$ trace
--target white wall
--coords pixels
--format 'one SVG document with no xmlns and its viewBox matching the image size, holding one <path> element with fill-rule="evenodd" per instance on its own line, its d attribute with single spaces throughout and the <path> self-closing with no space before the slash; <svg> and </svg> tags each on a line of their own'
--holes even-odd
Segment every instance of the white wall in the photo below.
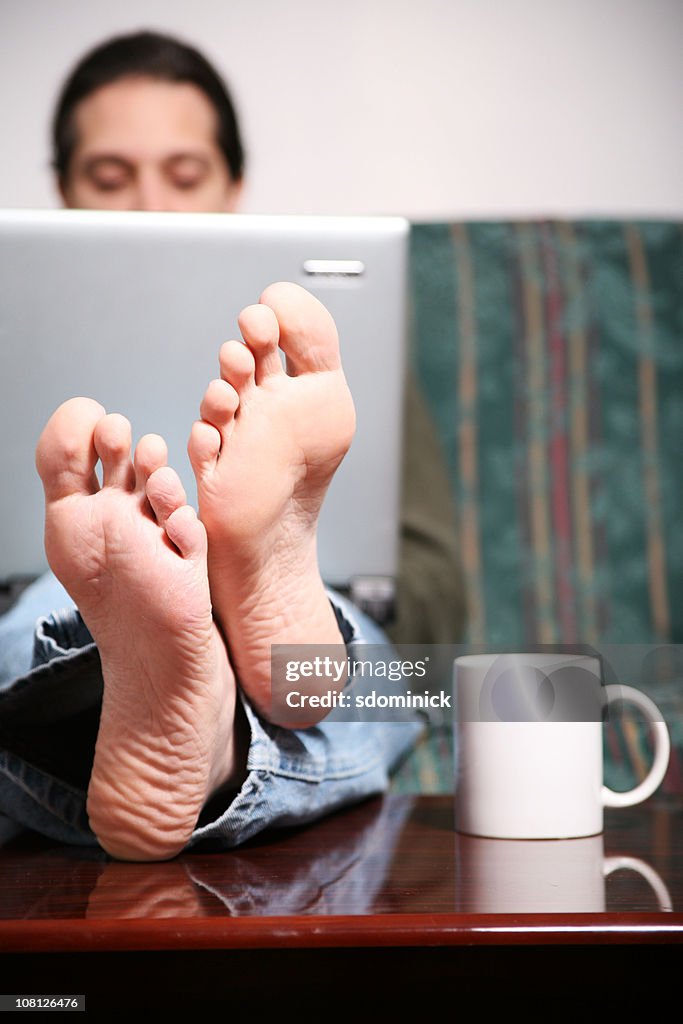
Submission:
<svg viewBox="0 0 683 1024">
<path fill-rule="evenodd" d="M 84 49 L 115 32 L 153 26 L 181 34 L 199 46 L 218 64 L 230 83 L 243 119 L 250 163 L 246 211 L 403 213 L 413 217 L 535 215 L 683 215 L 683 60 L 683 0 L 338 0 L 116 0 L 0 0 L 0 133 L 4 150 L 0 166 L 0 206 L 49 206 L 57 204 L 48 172 L 48 123 L 53 98 L 64 73 Z"/>
</svg>

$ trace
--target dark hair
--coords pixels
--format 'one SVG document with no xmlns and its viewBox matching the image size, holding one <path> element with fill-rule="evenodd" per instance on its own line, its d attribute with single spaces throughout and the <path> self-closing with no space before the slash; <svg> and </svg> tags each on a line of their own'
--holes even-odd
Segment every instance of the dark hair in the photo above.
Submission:
<svg viewBox="0 0 683 1024">
<path fill-rule="evenodd" d="M 172 82 L 188 82 L 199 88 L 210 101 L 217 115 L 217 142 L 227 162 L 232 178 L 238 182 L 243 175 L 244 155 L 236 114 L 226 86 L 218 73 L 200 52 L 172 37 L 149 31 L 144 31 L 108 40 L 86 54 L 76 66 L 64 84 L 58 99 L 52 125 L 53 167 L 61 181 L 66 180 L 77 139 L 74 113 L 79 103 L 100 88 L 123 78 L 141 76 Z"/>
</svg>

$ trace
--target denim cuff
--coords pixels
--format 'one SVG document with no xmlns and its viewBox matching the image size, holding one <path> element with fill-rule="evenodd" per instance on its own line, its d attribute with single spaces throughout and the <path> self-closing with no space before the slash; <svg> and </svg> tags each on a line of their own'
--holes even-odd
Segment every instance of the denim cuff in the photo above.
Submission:
<svg viewBox="0 0 683 1024">
<path fill-rule="evenodd" d="M 237 845 L 266 828 L 300 824 L 387 788 L 389 770 L 413 742 L 421 730 L 415 723 L 328 722 L 304 731 L 287 730 L 260 720 L 240 690 L 242 704 L 250 732 L 246 778 L 237 794 L 224 794 L 228 805 L 221 811 L 218 795 L 209 803 L 215 820 L 203 822 L 194 832 L 188 846 L 207 841 L 225 848 Z M 103 688 L 98 651 L 78 611 L 63 610 L 39 620 L 35 637 L 32 670 L 0 694 L 4 732 L 10 733 L 12 726 L 57 723 L 98 706 Z M 96 845 L 96 839 L 87 822 L 86 793 L 6 750 L 0 752 L 0 809 L 19 822 L 63 842 Z M 339 595 L 328 592 L 346 645 L 386 642 L 379 629 Z"/>
</svg>

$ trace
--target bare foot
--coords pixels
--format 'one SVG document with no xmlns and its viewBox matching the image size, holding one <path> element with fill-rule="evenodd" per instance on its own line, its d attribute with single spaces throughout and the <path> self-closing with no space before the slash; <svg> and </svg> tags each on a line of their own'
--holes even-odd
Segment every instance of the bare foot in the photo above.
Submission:
<svg viewBox="0 0 683 1024">
<path fill-rule="evenodd" d="M 207 574 L 205 529 L 188 506 L 178 476 L 167 466 L 164 440 L 152 434 L 139 441 L 132 465 L 130 424 L 121 416 L 107 414 L 95 401 L 79 398 L 66 402 L 53 414 L 38 443 L 36 462 L 44 486 L 46 502 L 45 546 L 49 564 L 76 603 L 99 649 L 104 681 L 103 705 L 88 798 L 89 821 L 102 846 L 113 856 L 131 860 L 157 860 L 172 857 L 186 845 L 207 797 L 229 779 L 233 771 L 234 678 L 222 639 L 213 621 Z M 100 487 L 94 471 L 99 458 L 103 466 L 103 483 Z"/>
<path fill-rule="evenodd" d="M 343 644 L 342 638 L 318 570 L 316 543 L 317 520 L 326 489 L 351 442 L 356 423 L 353 403 L 341 368 L 337 332 L 330 314 L 312 295 L 296 285 L 280 283 L 267 288 L 258 304 L 243 310 L 238 322 L 246 344 L 233 340 L 223 345 L 220 354 L 221 379 L 210 382 L 200 407 L 201 420 L 194 424 L 188 448 L 198 487 L 200 516 L 209 535 L 209 572 L 214 611 L 226 637 L 238 680 L 261 715 L 272 720 L 270 668 L 271 644 Z M 282 367 L 278 345 L 287 357 L 287 373 Z"/>
</svg>

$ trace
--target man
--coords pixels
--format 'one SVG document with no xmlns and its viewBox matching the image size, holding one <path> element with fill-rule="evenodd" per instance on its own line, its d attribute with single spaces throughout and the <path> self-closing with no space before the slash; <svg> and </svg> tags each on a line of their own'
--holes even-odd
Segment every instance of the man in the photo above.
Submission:
<svg viewBox="0 0 683 1024">
<path fill-rule="evenodd" d="M 243 147 L 233 104 L 223 82 L 201 53 L 170 38 L 149 32 L 112 40 L 85 56 L 64 85 L 56 109 L 53 126 L 53 164 L 64 205 L 86 209 L 157 210 L 192 212 L 235 212 L 240 198 L 244 167 Z"/>
<path fill-rule="evenodd" d="M 172 856 L 190 842 L 214 836 L 231 846 L 266 825 L 301 821 L 384 786 L 388 769 L 416 733 L 401 726 L 324 725 L 299 735 L 306 751 L 294 758 L 286 735 L 262 724 L 267 715 L 271 642 L 346 643 L 377 635 L 336 598 L 331 606 L 321 584 L 314 556 L 314 528 L 325 487 L 351 438 L 352 413 L 339 363 L 335 329 L 324 309 L 302 291 L 278 286 L 243 313 L 240 323 L 246 345 L 230 343 L 221 351 L 221 379 L 210 383 L 189 445 L 199 488 L 201 523 L 187 507 L 159 439 L 142 439 L 131 464 L 129 426 L 84 399 L 66 404 L 53 416 L 39 444 L 37 460 L 47 495 L 46 541 L 49 561 L 80 608 L 90 633 L 64 653 L 64 624 L 54 620 L 42 629 L 64 657 L 87 659 L 96 640 L 104 676 L 104 697 L 92 772 L 88 783 L 87 826 L 83 793 L 71 795 L 69 830 L 36 819 L 31 808 L 18 813 L 15 793 L 9 792 L 8 808 L 30 824 L 73 841 L 98 839 L 113 855 L 137 860 Z M 86 208 L 230 212 L 238 206 L 244 161 L 235 112 L 221 80 L 199 53 L 167 37 L 142 33 L 105 43 L 81 62 L 63 88 L 54 123 L 54 164 L 65 205 Z M 422 522 L 409 533 L 409 546 L 423 546 L 451 588 L 458 578 L 452 559 L 441 558 L 443 523 L 423 545 Z M 37 601 L 49 601 L 49 579 L 28 594 L 6 627 L 16 632 L 32 622 Z M 251 471 L 255 438 L 287 438 L 257 478 Z M 310 792 L 310 767 L 314 749 L 331 764 Z M 71 541 L 78 521 L 89 538 L 87 565 Z M 34 802 L 40 802 L 53 774 L 35 770 Z M 293 378 L 279 372 L 278 343 L 295 365 Z M 282 523 L 298 543 L 285 562 Z M 308 366 L 303 341 L 323 356 L 319 367 Z M 98 457 L 104 466 L 103 488 L 94 488 L 92 473 Z M 267 778 L 257 759 L 266 737 L 269 745 Z M 324 453 L 316 424 L 323 419 L 329 426 Z M 304 522 L 290 511 L 303 505 L 310 509 Z M 308 452 L 305 473 L 292 453 Z M 332 782 L 343 764 L 349 784 Z M 160 591 L 177 597 L 160 610 Z M 256 796 L 265 789 L 269 796 L 265 812 Z M 218 631 L 210 616 L 209 582 Z M 423 633 L 401 639 L 440 639 Z M 163 798 L 171 776 L 173 799 Z M 206 808 L 222 804 L 213 820 Z M 39 611 L 60 605 L 56 597 Z M 142 501 L 148 515 L 135 516 Z"/>
</svg>

